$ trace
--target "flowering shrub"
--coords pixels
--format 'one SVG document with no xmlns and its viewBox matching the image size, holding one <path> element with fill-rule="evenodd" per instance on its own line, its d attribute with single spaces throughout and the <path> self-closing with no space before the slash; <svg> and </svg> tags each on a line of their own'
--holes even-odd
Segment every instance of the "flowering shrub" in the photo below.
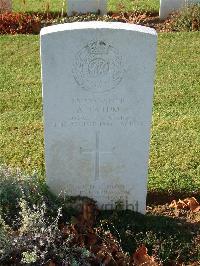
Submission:
<svg viewBox="0 0 200 266">
<path fill-rule="evenodd" d="M 39 15 L 35 14 L 17 13 L 4 13 L 0 14 L 0 34 L 37 34 L 40 32 L 41 26 L 41 18 Z"/>
<path fill-rule="evenodd" d="M 67 23 L 78 21 L 90 21 L 94 20 L 113 21 L 113 18 L 108 16 L 101 17 L 96 14 L 79 15 L 71 17 L 63 16 L 59 14 L 55 13 L 29 13 L 31 14 L 25 13 L 7 13 L 9 12 L 0 14 L 0 34 L 38 34 L 40 31 L 42 27 L 54 24 L 63 23 Z"/>
</svg>

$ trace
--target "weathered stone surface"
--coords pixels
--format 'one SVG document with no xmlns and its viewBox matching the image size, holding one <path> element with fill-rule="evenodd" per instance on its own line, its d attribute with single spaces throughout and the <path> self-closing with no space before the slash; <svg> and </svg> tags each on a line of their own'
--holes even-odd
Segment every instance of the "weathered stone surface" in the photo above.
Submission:
<svg viewBox="0 0 200 266">
<path fill-rule="evenodd" d="M 88 13 L 95 13 L 100 12 L 101 16 L 102 15 L 106 14 L 106 10 L 107 0 L 68 0 L 67 2 L 68 12 L 67 10 L 68 15 L 72 16 L 74 12 L 83 14 Z"/>
<path fill-rule="evenodd" d="M 123 202 L 124 208 L 132 209 L 144 213 L 146 206 L 147 178 L 149 145 L 151 122 L 155 64 L 157 35 L 153 29 L 131 24 L 98 22 L 85 22 L 81 23 L 73 23 L 53 26 L 42 29 L 41 34 L 41 47 L 44 119 L 45 125 L 45 152 L 47 183 L 56 194 L 64 193 L 74 196 L 78 195 L 91 197 L 97 200 L 99 207 L 103 209 L 115 208 L 115 202 Z"/>
<path fill-rule="evenodd" d="M 11 12 L 12 10 L 12 0 L 0 0 L 0 13 L 4 12 L 8 11 L 6 12 Z"/>
<path fill-rule="evenodd" d="M 171 13 L 191 4 L 193 4 L 200 3 L 200 0 L 160 0 L 160 9 L 159 14 L 161 19 L 166 19 Z"/>
</svg>

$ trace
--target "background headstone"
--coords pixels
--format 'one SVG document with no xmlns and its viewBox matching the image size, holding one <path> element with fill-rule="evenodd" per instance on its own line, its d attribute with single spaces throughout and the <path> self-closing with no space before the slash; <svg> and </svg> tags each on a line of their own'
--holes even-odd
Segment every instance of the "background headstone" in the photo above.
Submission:
<svg viewBox="0 0 200 266">
<path fill-rule="evenodd" d="M 123 202 L 124 208 L 138 211 L 144 214 L 146 207 L 147 179 L 148 161 L 152 108 L 157 35 L 154 29 L 131 24 L 98 22 L 78 22 L 43 28 L 41 32 L 41 48 L 44 116 L 45 128 L 45 154 L 47 181 L 50 188 L 57 194 L 64 193 L 74 196 L 78 195 L 85 196 L 95 199 L 100 209 L 113 209 L 116 202 Z"/>
<path fill-rule="evenodd" d="M 170 14 L 171 13 L 191 4 L 195 4 L 200 3 L 200 0 L 160 0 L 160 9 L 159 13 L 160 19 L 166 19 Z"/>
<path fill-rule="evenodd" d="M 4 12 L 8 11 L 6 12 L 11 12 L 12 10 L 12 0 L 0 0 L 0 13 Z"/>
<path fill-rule="evenodd" d="M 106 13 L 107 0 L 68 0 L 67 3 L 68 10 L 67 13 L 69 16 L 73 15 L 73 12 L 80 13 L 80 14 L 91 13 L 97 13 L 99 10 L 101 15 L 105 15 Z"/>
</svg>

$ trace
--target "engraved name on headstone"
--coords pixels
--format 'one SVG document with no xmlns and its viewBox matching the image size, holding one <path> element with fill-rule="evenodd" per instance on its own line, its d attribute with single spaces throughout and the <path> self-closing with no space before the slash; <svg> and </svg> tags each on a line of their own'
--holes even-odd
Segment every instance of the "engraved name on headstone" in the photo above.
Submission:
<svg viewBox="0 0 200 266">
<path fill-rule="evenodd" d="M 43 28 L 41 32 L 41 48 L 42 72 L 44 121 L 45 133 L 45 157 L 47 182 L 52 191 L 58 194 L 64 193 L 74 196 L 80 195 L 90 197 L 96 200 L 100 208 L 105 209 L 114 208 L 117 203 L 121 202 L 123 207 L 144 213 L 146 208 L 147 177 L 149 145 L 151 122 L 157 35 L 153 29 L 135 25 L 121 23 L 89 22 L 77 23 L 79 22 Z"/>
</svg>

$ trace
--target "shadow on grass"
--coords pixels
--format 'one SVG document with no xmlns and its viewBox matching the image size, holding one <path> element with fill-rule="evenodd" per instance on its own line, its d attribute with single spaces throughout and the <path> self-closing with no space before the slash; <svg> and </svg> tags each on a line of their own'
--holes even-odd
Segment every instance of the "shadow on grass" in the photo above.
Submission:
<svg viewBox="0 0 200 266">
<path fill-rule="evenodd" d="M 149 251 L 149 255 L 153 255 L 158 258 L 166 265 L 171 265 L 172 261 L 188 263 L 200 259 L 200 245 L 198 246 L 195 242 L 200 228 L 197 223 L 192 224 L 188 223 L 182 219 L 150 214 L 144 215 L 130 211 L 122 211 L 118 212 L 106 211 L 102 211 L 100 217 L 101 223 L 104 229 L 110 230 L 121 242 L 123 249 L 131 254 L 136 248 L 142 244 L 145 244 Z"/>
</svg>

